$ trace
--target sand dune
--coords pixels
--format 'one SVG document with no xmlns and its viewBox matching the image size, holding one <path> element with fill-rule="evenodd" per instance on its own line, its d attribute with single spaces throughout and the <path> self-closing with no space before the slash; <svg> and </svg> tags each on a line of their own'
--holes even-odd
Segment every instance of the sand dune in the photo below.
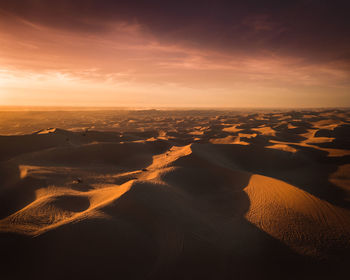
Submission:
<svg viewBox="0 0 350 280">
<path fill-rule="evenodd" d="M 246 218 L 258 227 L 302 254 L 308 254 L 320 256 L 326 256 L 330 247 L 350 247 L 350 211 L 333 205 L 325 201 L 323 201 L 296 187 L 278 180 L 259 175 L 253 175 L 248 185 L 245 189 L 250 199 L 250 209 L 246 214 Z"/>
<path fill-rule="evenodd" d="M 34 133 L 0 137 L 0 243 L 6 256 L 1 274 L 2 279 L 47 279 L 48 275 L 52 279 L 107 279 L 118 277 L 125 279 L 326 279 L 336 279 L 346 272 L 350 263 L 349 145 L 349 112 L 282 112 L 276 113 L 186 112 L 137 113 L 132 119 L 127 112 L 117 116 L 114 122 L 106 112 L 105 128 L 100 131 L 85 128 L 99 126 L 95 123 L 85 123 L 77 130 L 80 120 L 69 120 L 72 130 L 58 128 L 36 129 Z M 85 112 L 81 114 L 86 120 L 90 114 Z"/>
</svg>

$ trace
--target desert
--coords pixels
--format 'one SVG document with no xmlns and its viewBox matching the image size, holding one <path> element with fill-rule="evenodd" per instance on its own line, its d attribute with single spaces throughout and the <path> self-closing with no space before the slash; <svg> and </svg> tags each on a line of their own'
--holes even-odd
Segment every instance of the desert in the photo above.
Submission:
<svg viewBox="0 0 350 280">
<path fill-rule="evenodd" d="M 338 279 L 347 274 L 350 260 L 350 111 L 346 109 L 280 110 L 275 109 L 219 110 L 140 110 L 68 110 L 0 111 L 0 239 L 2 260 L 1 279 L 224 279 Z"/>
</svg>

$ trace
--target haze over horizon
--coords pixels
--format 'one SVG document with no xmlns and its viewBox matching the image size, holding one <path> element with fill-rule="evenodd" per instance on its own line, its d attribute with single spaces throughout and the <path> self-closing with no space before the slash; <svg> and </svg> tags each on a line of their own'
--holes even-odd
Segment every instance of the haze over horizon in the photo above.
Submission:
<svg viewBox="0 0 350 280">
<path fill-rule="evenodd" d="M 350 19 L 348 15 L 350 4 L 346 1 L 307 0 L 287 1 L 263 1 L 251 0 L 242 2 L 222 1 L 114 1 L 102 0 L 74 1 L 14 0 L 0 3 L 0 105 L 17 106 L 58 106 L 161 107 L 350 107 Z"/>
</svg>

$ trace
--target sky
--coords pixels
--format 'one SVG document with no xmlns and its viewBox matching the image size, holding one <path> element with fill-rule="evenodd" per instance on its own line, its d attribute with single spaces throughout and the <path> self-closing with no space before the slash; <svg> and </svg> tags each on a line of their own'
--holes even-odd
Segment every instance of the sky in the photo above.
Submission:
<svg viewBox="0 0 350 280">
<path fill-rule="evenodd" d="M 0 1 L 0 105 L 56 106 L 211 107 L 350 107 L 350 2 L 346 0 L 290 0 L 200 1 L 182 0 L 172 1 L 62 0 L 58 1 L 32 0 Z"/>
</svg>

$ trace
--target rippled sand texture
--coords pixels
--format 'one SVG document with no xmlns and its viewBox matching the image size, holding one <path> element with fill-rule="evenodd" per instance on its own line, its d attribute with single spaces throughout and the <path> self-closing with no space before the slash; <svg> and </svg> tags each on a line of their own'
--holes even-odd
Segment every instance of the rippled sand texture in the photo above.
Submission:
<svg viewBox="0 0 350 280">
<path fill-rule="evenodd" d="M 151 111 L 36 112 L 0 112 L 0 169 L 0 244 L 3 258 L 0 279 L 338 279 L 347 278 L 350 262 L 350 112 L 345 110 L 309 111 Z"/>
</svg>

